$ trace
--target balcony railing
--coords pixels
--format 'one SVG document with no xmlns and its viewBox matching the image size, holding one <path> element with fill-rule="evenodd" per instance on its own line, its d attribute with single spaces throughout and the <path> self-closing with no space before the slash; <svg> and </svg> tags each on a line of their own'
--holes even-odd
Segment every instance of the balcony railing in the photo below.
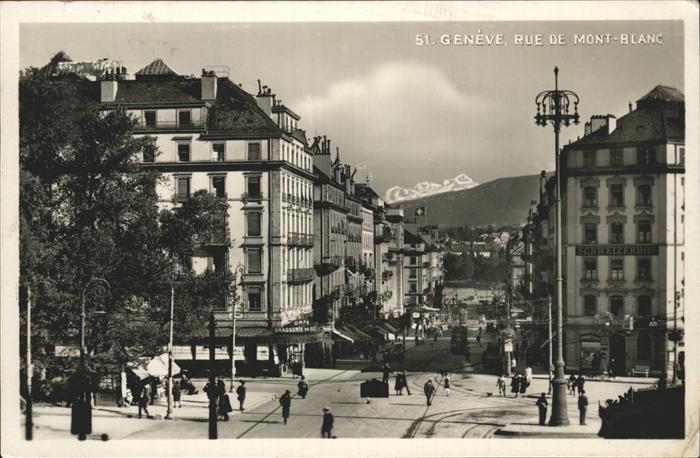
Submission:
<svg viewBox="0 0 700 458">
<path fill-rule="evenodd" d="M 146 123 L 145 119 L 141 118 L 137 123 L 135 127 L 136 130 L 181 130 L 202 129 L 205 125 L 204 120 L 190 120 L 189 122 L 171 121 L 157 121 L 154 123 Z"/>
<path fill-rule="evenodd" d="M 262 200 L 263 197 L 261 192 L 247 192 L 242 194 L 241 198 L 244 200 L 249 201 Z"/>
<path fill-rule="evenodd" d="M 393 271 L 389 270 L 386 270 L 382 272 L 382 278 L 386 280 L 392 278 L 393 276 Z"/>
<path fill-rule="evenodd" d="M 312 234 L 301 234 L 302 237 L 300 242 L 302 246 L 309 247 L 313 247 L 314 245 L 314 235 Z"/>
<path fill-rule="evenodd" d="M 301 234 L 292 232 L 288 234 L 287 239 L 287 245 L 290 246 L 298 246 L 300 243 L 300 235 Z"/>
<path fill-rule="evenodd" d="M 313 281 L 314 275 L 314 269 L 310 268 L 303 268 L 299 269 L 289 269 L 287 277 L 289 282 L 298 282 L 300 283 Z"/>
<path fill-rule="evenodd" d="M 190 198 L 190 194 L 188 193 L 175 193 L 173 196 L 173 201 L 178 202 L 183 202 L 189 199 Z"/>
</svg>

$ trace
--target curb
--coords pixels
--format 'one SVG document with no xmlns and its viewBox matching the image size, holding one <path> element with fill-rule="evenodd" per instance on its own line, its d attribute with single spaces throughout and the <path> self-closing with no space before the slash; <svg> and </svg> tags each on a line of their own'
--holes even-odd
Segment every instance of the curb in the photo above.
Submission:
<svg viewBox="0 0 700 458">
<path fill-rule="evenodd" d="M 528 437 L 551 438 L 558 438 L 562 439 L 569 438 L 598 438 L 603 439 L 598 434 L 590 433 L 570 433 L 562 434 L 564 433 L 544 432 L 541 433 L 537 432 L 509 431 L 504 431 L 502 428 L 493 433 L 494 436 L 511 437 Z"/>
</svg>

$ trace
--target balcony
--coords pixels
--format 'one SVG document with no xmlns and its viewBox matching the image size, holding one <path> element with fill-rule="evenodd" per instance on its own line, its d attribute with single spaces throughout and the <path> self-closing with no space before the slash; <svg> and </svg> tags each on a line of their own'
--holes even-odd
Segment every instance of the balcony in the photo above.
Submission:
<svg viewBox="0 0 700 458">
<path fill-rule="evenodd" d="M 345 266 L 353 272 L 357 271 L 357 259 L 351 256 L 347 256 L 345 259 Z"/>
<path fill-rule="evenodd" d="M 301 238 L 300 242 L 301 246 L 303 246 L 309 248 L 314 246 L 314 235 L 312 234 L 301 234 Z"/>
<path fill-rule="evenodd" d="M 300 234 L 298 233 L 292 232 L 287 235 L 287 245 L 290 246 L 299 246 L 300 244 Z"/>
<path fill-rule="evenodd" d="M 137 125 L 133 128 L 137 131 L 161 131 L 184 130 L 204 130 L 205 126 L 204 120 L 190 120 L 189 122 L 169 121 L 157 121 L 154 123 L 147 123 L 144 118 L 138 120 Z"/>
<path fill-rule="evenodd" d="M 261 201 L 263 198 L 262 193 L 258 192 L 246 192 L 241 195 L 241 199 L 244 201 Z"/>
<path fill-rule="evenodd" d="M 431 266 L 429 261 L 425 261 L 422 263 L 422 267 L 426 268 Z"/>
<path fill-rule="evenodd" d="M 387 243 L 393 241 L 393 234 L 390 227 L 384 226 L 380 228 L 382 229 L 378 229 L 375 234 L 375 243 Z"/>
<path fill-rule="evenodd" d="M 338 286 L 333 289 L 329 295 L 332 300 L 339 300 L 343 295 L 343 288 L 342 286 Z"/>
<path fill-rule="evenodd" d="M 382 272 L 382 278 L 383 280 L 387 280 L 393 277 L 394 272 L 390 270 L 386 270 Z"/>
<path fill-rule="evenodd" d="M 346 284 L 345 287 L 345 295 L 347 296 L 351 296 L 355 294 L 356 290 L 355 286 L 351 284 Z"/>
<path fill-rule="evenodd" d="M 318 271 L 320 275 L 326 275 L 338 269 L 343 263 L 343 257 L 339 256 L 323 256 L 320 263 L 316 264 L 315 267 Z"/>
<path fill-rule="evenodd" d="M 304 283 L 308 282 L 313 281 L 314 275 L 314 269 L 310 268 L 302 268 L 300 269 L 289 269 L 287 276 L 288 282 L 293 283 Z"/>
<path fill-rule="evenodd" d="M 174 193 L 173 196 L 172 201 L 181 203 L 186 201 L 190 198 L 190 194 L 188 193 Z"/>
</svg>

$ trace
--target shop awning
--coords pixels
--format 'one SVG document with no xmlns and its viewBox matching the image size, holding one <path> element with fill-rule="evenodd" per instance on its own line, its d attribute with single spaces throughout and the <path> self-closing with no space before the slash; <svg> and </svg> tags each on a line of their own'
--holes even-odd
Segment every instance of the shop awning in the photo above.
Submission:
<svg viewBox="0 0 700 458">
<path fill-rule="evenodd" d="M 412 311 L 435 312 L 439 312 L 440 310 L 441 309 L 426 306 L 422 305 L 423 306 L 419 306 L 407 307 L 408 310 Z"/>
<path fill-rule="evenodd" d="M 361 330 L 355 326 L 353 325 L 347 324 L 349 325 L 346 325 L 347 329 L 351 331 L 354 334 L 361 338 L 359 339 L 371 340 L 371 336 Z"/>
<path fill-rule="evenodd" d="M 350 337 L 342 333 L 336 329 L 331 329 L 332 336 L 336 337 L 341 340 L 345 340 L 351 343 L 355 341 Z"/>
<path fill-rule="evenodd" d="M 192 360 L 192 351 L 191 346 L 184 346 L 174 345 L 172 350 L 173 358 L 183 360 Z"/>
<path fill-rule="evenodd" d="M 390 324 L 385 322 L 384 322 L 380 324 L 382 327 L 386 329 L 390 332 L 394 334 L 398 333 L 398 329 L 397 329 Z"/>
<path fill-rule="evenodd" d="M 349 337 L 353 339 L 353 341 L 358 341 L 362 339 L 356 334 L 346 327 L 340 326 L 336 329 L 338 329 L 344 334 Z"/>
</svg>

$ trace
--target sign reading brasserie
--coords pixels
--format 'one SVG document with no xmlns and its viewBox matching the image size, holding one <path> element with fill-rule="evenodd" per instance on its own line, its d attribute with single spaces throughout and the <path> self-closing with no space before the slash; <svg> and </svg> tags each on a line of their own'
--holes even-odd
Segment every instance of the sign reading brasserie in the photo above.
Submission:
<svg viewBox="0 0 700 458">
<path fill-rule="evenodd" d="M 296 320 L 283 327 L 274 327 L 273 330 L 274 333 L 317 333 L 322 331 L 322 328 L 317 326 L 313 324 L 307 320 Z"/>
<path fill-rule="evenodd" d="M 658 255 L 658 245 L 578 245 L 575 252 L 576 256 L 654 256 Z"/>
</svg>

